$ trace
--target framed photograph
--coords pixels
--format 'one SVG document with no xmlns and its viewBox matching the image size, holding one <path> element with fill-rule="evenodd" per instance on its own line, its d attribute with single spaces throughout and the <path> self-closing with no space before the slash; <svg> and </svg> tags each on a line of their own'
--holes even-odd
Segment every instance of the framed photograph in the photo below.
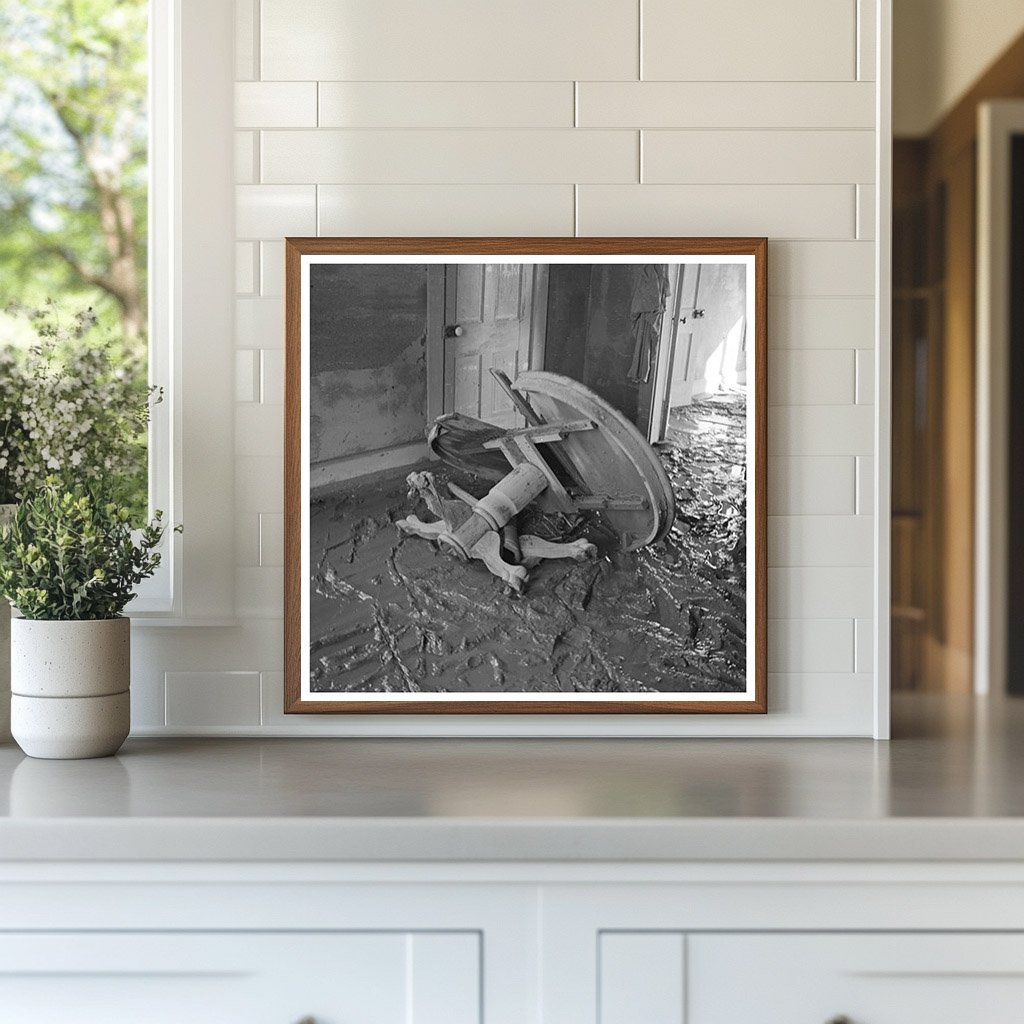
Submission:
<svg viewBox="0 0 1024 1024">
<path fill-rule="evenodd" d="M 285 710 L 292 713 L 587 714 L 763 713 L 766 709 L 766 239 L 754 238 L 294 238 L 286 240 Z"/>
</svg>

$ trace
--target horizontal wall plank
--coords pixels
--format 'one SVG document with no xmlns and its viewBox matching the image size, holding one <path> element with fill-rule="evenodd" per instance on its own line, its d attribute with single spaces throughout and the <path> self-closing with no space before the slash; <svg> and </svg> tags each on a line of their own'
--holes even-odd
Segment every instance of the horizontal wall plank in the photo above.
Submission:
<svg viewBox="0 0 1024 1024">
<path fill-rule="evenodd" d="M 258 150 L 257 133 L 253 131 L 235 131 L 234 136 L 234 180 L 236 185 L 247 184 L 253 184 L 257 181 L 258 173 L 257 156 Z"/>
<path fill-rule="evenodd" d="M 583 127 L 698 128 L 791 128 L 872 129 L 874 121 L 874 87 L 869 83 L 843 82 L 645 82 L 580 82 L 578 88 L 578 125 Z"/>
<path fill-rule="evenodd" d="M 284 504 L 283 475 L 280 457 L 262 456 L 235 456 L 235 504 L 237 512 L 281 512 Z"/>
<path fill-rule="evenodd" d="M 574 232 L 574 190 L 572 185 L 528 185 L 324 185 L 319 188 L 320 230 L 323 235 L 540 235 L 571 236 Z"/>
<path fill-rule="evenodd" d="M 259 518 L 259 565 L 264 566 L 283 566 L 284 537 L 284 515 L 279 513 L 260 513 Z"/>
<path fill-rule="evenodd" d="M 774 620 L 768 632 L 768 671 L 774 673 L 847 673 L 855 671 L 854 620 L 847 619 L 820 619 Z"/>
<path fill-rule="evenodd" d="M 870 131 L 778 130 L 765 131 L 643 130 L 642 141 L 643 182 L 654 184 L 742 183 L 823 184 L 870 181 L 874 173 L 874 133 Z"/>
<path fill-rule="evenodd" d="M 866 241 L 777 241 L 773 239 L 769 245 L 769 265 L 768 288 L 771 295 L 795 297 L 855 296 L 868 297 L 874 295 L 874 245 Z"/>
<path fill-rule="evenodd" d="M 284 428 L 283 406 L 274 404 L 250 403 L 239 403 L 235 410 L 235 453 L 242 455 L 265 455 L 283 458 L 284 450 L 283 440 Z"/>
<path fill-rule="evenodd" d="M 237 242 L 235 250 L 235 286 L 236 294 L 251 294 L 255 291 L 256 275 L 256 245 L 252 242 Z"/>
<path fill-rule="evenodd" d="M 260 566 L 256 568 L 248 567 L 238 567 L 235 574 L 236 588 L 236 612 L 240 617 L 273 618 L 283 616 L 283 569 L 279 567 Z"/>
<path fill-rule="evenodd" d="M 876 190 L 874 184 L 865 183 L 857 185 L 856 191 L 857 199 L 857 239 L 873 240 L 875 236 L 876 202 Z M 869 179 L 873 178 L 873 174 L 865 177 Z"/>
<path fill-rule="evenodd" d="M 873 609 L 873 569 L 869 567 L 820 566 L 806 567 L 770 568 L 768 574 L 768 616 L 773 619 L 848 618 L 869 618 Z"/>
<path fill-rule="evenodd" d="M 770 673 L 768 677 L 768 698 L 770 721 L 777 723 L 789 722 L 807 724 L 807 732 L 798 727 L 794 732 L 802 735 L 871 736 L 873 731 L 874 713 L 874 681 L 872 676 L 849 673 L 808 673 L 778 674 Z"/>
<path fill-rule="evenodd" d="M 317 234 L 316 217 L 316 186 L 311 184 L 285 186 L 241 185 L 236 188 L 236 231 L 239 238 L 260 238 L 288 236 L 308 236 Z"/>
<path fill-rule="evenodd" d="M 873 407 L 850 405 L 846 406 L 777 406 L 772 409 L 769 417 L 768 452 L 774 455 L 863 455 L 872 453 L 874 446 L 874 414 Z"/>
<path fill-rule="evenodd" d="M 235 78 L 239 81 L 258 79 L 258 55 L 256 15 L 256 0 L 235 0 Z"/>
<path fill-rule="evenodd" d="M 810 348 L 873 349 L 875 332 L 875 303 L 873 298 L 842 297 L 830 298 L 775 298 L 769 305 L 768 345 L 780 349 Z"/>
<path fill-rule="evenodd" d="M 857 350 L 856 355 L 856 403 L 861 404 L 870 404 L 874 403 L 875 377 L 875 355 L 873 350 Z"/>
<path fill-rule="evenodd" d="M 284 349 L 264 349 L 260 352 L 259 375 L 259 401 L 267 405 L 284 405 Z"/>
<path fill-rule="evenodd" d="M 812 7 L 804 0 L 773 0 L 769 3 L 752 3 L 748 0 L 717 0 L 701 3 L 672 0 L 643 0 L 643 79 L 648 80 L 736 81 L 818 81 L 853 80 L 856 68 L 856 0 L 815 0 Z"/>
<path fill-rule="evenodd" d="M 236 351 L 235 384 L 235 402 L 254 402 L 258 400 L 258 374 L 259 352 L 253 349 L 240 349 Z"/>
<path fill-rule="evenodd" d="M 319 86 L 319 126 L 323 128 L 516 128 L 574 127 L 574 89 L 572 81 L 556 82 L 321 82 Z"/>
<path fill-rule="evenodd" d="M 855 672 L 860 673 L 872 673 L 874 669 L 873 661 L 874 655 L 874 622 L 869 619 L 860 619 L 855 621 Z"/>
<path fill-rule="evenodd" d="M 833 239 L 854 237 L 854 187 L 849 185 L 580 185 L 578 191 L 579 235 L 745 235 L 790 238 Z"/>
<path fill-rule="evenodd" d="M 870 516 L 874 514 L 875 498 L 875 461 L 873 456 L 859 456 L 856 460 L 856 513 L 861 516 Z"/>
<path fill-rule="evenodd" d="M 636 0 L 589 0 L 585 10 L 567 0 L 519 0 L 514 4 L 497 5 L 476 0 L 371 0 L 261 0 L 262 50 L 261 76 L 264 80 L 469 81 L 634 80 L 638 72 L 638 6 Z"/>
<path fill-rule="evenodd" d="M 853 515 L 841 516 L 800 515 L 796 516 L 768 516 L 768 563 L 774 567 L 820 566 L 825 565 L 854 566 L 871 566 L 873 557 L 873 523 L 870 518 Z"/>
<path fill-rule="evenodd" d="M 768 515 L 852 515 L 856 512 L 855 461 L 854 457 L 770 457 L 768 461 Z"/>
<path fill-rule="evenodd" d="M 639 133 L 613 130 L 408 130 L 372 130 L 263 131 L 262 135 L 261 170 L 263 183 L 284 184 L 313 181 L 319 183 L 435 183 L 439 184 L 617 182 L 637 181 Z"/>
<path fill-rule="evenodd" d="M 317 123 L 317 82 L 238 82 L 235 88 L 235 126 L 241 128 L 264 128 L 315 127 Z"/>
<path fill-rule="evenodd" d="M 284 304 L 281 298 L 240 298 L 236 300 L 235 332 L 237 346 L 243 348 L 268 349 L 282 349 L 284 341 Z"/>
<path fill-rule="evenodd" d="M 165 678 L 166 724 L 173 728 L 224 726 L 250 726 L 260 724 L 261 716 L 260 708 L 261 694 L 259 673 L 250 671 L 228 671 L 224 672 L 167 672 Z"/>
<path fill-rule="evenodd" d="M 769 359 L 768 386 L 770 405 L 835 405 L 853 403 L 855 399 L 855 354 L 852 350 L 826 349 L 784 350 L 772 350 Z"/>
<path fill-rule="evenodd" d="M 877 20 L 877 0 L 859 0 L 858 6 L 857 77 L 860 82 L 874 83 L 877 73 L 877 51 L 876 42 Z"/>
<path fill-rule="evenodd" d="M 259 289 L 261 297 L 279 297 L 284 295 L 284 241 L 270 240 L 262 240 L 259 244 Z"/>
</svg>

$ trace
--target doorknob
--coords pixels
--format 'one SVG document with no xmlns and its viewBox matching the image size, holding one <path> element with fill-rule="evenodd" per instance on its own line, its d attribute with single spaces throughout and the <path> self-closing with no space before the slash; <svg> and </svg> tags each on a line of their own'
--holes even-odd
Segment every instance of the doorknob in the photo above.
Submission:
<svg viewBox="0 0 1024 1024">
<path fill-rule="evenodd" d="M 463 336 L 464 330 L 462 326 L 457 324 L 449 324 L 451 325 L 446 325 L 444 333 L 445 338 L 457 338 Z"/>
</svg>

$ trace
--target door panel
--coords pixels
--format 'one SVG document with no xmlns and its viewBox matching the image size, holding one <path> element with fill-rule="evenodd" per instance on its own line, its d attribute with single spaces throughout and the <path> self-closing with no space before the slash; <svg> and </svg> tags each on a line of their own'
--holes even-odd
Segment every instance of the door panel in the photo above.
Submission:
<svg viewBox="0 0 1024 1024">
<path fill-rule="evenodd" d="M 511 379 L 530 366 L 533 331 L 533 301 L 535 266 L 526 264 L 457 264 L 446 267 L 445 298 L 447 325 L 445 344 L 445 412 L 457 412 L 503 426 L 523 426 L 523 421 L 489 372 L 491 368 L 503 370 Z M 456 327 L 462 330 L 458 336 L 453 335 Z"/>
</svg>

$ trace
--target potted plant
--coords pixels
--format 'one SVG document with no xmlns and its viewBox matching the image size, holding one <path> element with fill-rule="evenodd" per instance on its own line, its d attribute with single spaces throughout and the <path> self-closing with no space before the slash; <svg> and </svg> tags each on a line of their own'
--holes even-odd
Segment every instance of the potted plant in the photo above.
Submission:
<svg viewBox="0 0 1024 1024">
<path fill-rule="evenodd" d="M 130 619 L 121 616 L 138 583 L 152 574 L 160 563 L 159 544 L 164 532 L 159 511 L 141 530 L 133 531 L 129 509 L 82 485 L 68 490 L 53 476 L 18 505 L 11 524 L 0 530 L 0 592 L 18 609 L 11 623 L 11 723 L 13 736 L 27 755 L 46 758 L 79 758 L 112 755 L 122 745 L 130 730 Z"/>
<path fill-rule="evenodd" d="M 148 386 L 139 356 L 122 350 L 110 339 L 98 343 L 91 338 L 98 323 L 91 308 L 64 314 L 52 299 L 39 308 L 11 305 L 4 311 L 26 346 L 0 345 L 0 518 L 0 526 L 11 520 L 19 500 L 37 490 L 49 475 L 58 474 L 71 481 L 110 488 L 110 498 L 128 509 L 135 524 L 146 517 L 147 473 L 146 431 L 151 407 L 162 399 L 160 389 Z M 10 738 L 10 604 L 0 596 L 0 742 Z"/>
</svg>

